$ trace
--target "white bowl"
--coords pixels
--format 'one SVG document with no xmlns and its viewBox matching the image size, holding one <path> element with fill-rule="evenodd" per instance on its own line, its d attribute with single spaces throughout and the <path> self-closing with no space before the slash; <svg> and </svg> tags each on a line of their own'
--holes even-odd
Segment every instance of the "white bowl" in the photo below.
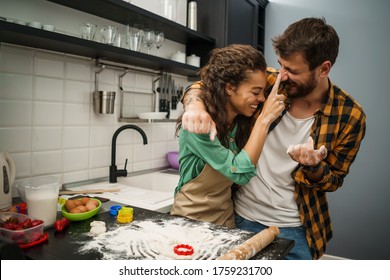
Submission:
<svg viewBox="0 0 390 280">
<path fill-rule="evenodd" d="M 51 25 L 45 24 L 47 25 L 43 25 L 42 28 L 43 30 L 50 31 L 54 31 L 55 29 L 56 28 L 52 25 Z"/>
<path fill-rule="evenodd" d="M 165 119 L 167 115 L 167 112 L 146 112 L 142 113 L 138 113 L 138 118 L 141 119 L 146 119 L 150 120 L 157 119 Z"/>
</svg>

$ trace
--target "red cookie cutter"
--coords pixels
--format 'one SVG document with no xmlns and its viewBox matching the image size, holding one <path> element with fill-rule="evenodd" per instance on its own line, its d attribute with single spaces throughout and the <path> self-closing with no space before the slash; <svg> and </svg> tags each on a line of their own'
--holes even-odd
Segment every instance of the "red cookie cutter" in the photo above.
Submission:
<svg viewBox="0 0 390 280">
<path fill-rule="evenodd" d="M 184 256 L 188 256 L 193 254 L 194 252 L 194 248 L 192 246 L 185 244 L 179 244 L 174 247 L 174 253 L 178 255 Z"/>
</svg>

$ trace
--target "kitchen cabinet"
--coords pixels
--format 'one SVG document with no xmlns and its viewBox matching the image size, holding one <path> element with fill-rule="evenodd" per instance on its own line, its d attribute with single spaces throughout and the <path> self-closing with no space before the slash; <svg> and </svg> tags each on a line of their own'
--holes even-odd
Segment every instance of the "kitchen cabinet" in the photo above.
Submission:
<svg viewBox="0 0 390 280">
<path fill-rule="evenodd" d="M 234 43 L 247 44 L 251 45 L 264 53 L 264 36 L 265 10 L 268 0 L 215 0 L 211 1 L 207 0 L 197 0 L 198 6 L 198 30 L 203 33 L 215 38 L 216 40 L 216 47 L 223 47 Z"/>
<path fill-rule="evenodd" d="M 171 60 L 125 49 L 93 41 L 85 40 L 77 37 L 54 32 L 47 31 L 0 20 L 0 42 L 8 43 L 77 55 L 89 57 L 95 59 L 103 59 L 109 61 L 137 66 L 158 71 L 163 71 L 185 76 L 190 77 L 196 76 L 198 67 L 176 62 Z M 167 39 L 186 45 L 186 49 L 187 55 L 196 54 L 201 57 L 201 65 L 207 62 L 209 51 L 215 47 L 215 39 L 209 36 L 193 30 L 155 14 L 128 3 L 121 0 L 91 0 L 87 1 L 71 0 L 47 0 L 59 5 L 68 7 L 126 25 L 131 25 L 135 23 L 142 23 L 156 29 L 163 31 Z"/>
</svg>

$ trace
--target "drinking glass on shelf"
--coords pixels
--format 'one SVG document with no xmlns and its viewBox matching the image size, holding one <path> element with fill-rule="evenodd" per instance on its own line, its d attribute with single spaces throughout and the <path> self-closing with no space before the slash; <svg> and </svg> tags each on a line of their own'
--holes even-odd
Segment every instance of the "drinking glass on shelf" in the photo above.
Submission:
<svg viewBox="0 0 390 280">
<path fill-rule="evenodd" d="M 144 39 L 144 34 L 143 30 L 136 27 L 132 27 L 134 28 L 129 28 L 129 32 L 127 34 L 128 46 L 130 50 L 135 51 L 140 51 L 141 46 Z"/>
<path fill-rule="evenodd" d="M 157 31 L 155 34 L 155 45 L 157 49 L 157 54 L 159 57 L 159 50 L 160 48 L 163 44 L 165 40 L 165 37 L 163 32 L 161 32 Z"/>
<path fill-rule="evenodd" d="M 90 40 L 94 40 L 95 35 L 97 27 L 97 25 L 95 24 L 89 23 L 85 23 L 81 25 L 80 26 L 81 38 L 84 39 Z"/>
<path fill-rule="evenodd" d="M 113 45 L 117 34 L 117 28 L 113 26 L 103 26 L 100 31 L 101 31 L 101 42 L 106 44 Z"/>
<path fill-rule="evenodd" d="M 147 53 L 150 54 L 150 51 L 152 47 L 155 42 L 155 34 L 153 30 L 149 29 L 145 29 L 144 32 L 144 43 L 147 48 Z"/>
<path fill-rule="evenodd" d="M 126 42 L 125 35 L 119 33 L 117 34 L 116 35 L 114 41 L 114 46 L 119 47 L 125 48 L 126 46 Z"/>
</svg>

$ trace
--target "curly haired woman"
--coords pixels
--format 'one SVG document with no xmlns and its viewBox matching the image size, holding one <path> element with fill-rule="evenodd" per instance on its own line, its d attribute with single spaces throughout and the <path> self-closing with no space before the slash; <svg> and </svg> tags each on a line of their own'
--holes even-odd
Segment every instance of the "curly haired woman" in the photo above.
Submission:
<svg viewBox="0 0 390 280">
<path fill-rule="evenodd" d="M 234 44 L 226 47 L 214 49 L 211 53 L 209 61 L 200 71 L 200 81 L 193 84 L 185 91 L 203 91 L 202 96 L 206 111 L 212 118 L 216 125 L 218 133 L 216 138 L 212 141 L 209 134 L 199 134 L 191 133 L 182 127 L 182 118 L 177 119 L 177 132 L 179 139 L 180 180 L 175 191 L 175 196 L 171 214 L 230 227 L 235 227 L 234 214 L 231 188 L 233 184 L 244 185 L 256 174 L 256 165 L 260 156 L 270 125 L 281 113 L 285 107 L 285 96 L 277 94 L 280 78 L 279 77 L 266 101 L 265 90 L 267 82 L 266 69 L 267 65 L 263 56 L 259 51 L 248 45 Z M 262 107 L 261 113 L 254 124 L 251 117 L 257 111 L 258 107 Z"/>
</svg>

